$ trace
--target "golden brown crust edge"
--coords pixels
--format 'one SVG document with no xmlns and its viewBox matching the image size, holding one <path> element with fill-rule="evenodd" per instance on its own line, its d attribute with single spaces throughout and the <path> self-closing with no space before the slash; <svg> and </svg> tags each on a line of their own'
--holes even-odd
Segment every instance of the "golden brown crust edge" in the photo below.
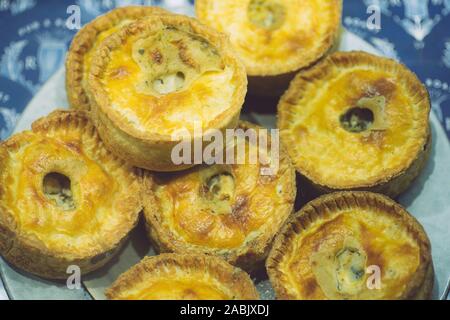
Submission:
<svg viewBox="0 0 450 320">
<path fill-rule="evenodd" d="M 119 299 L 121 292 L 130 288 L 137 282 L 142 281 L 144 273 L 150 273 L 154 270 L 164 265 L 173 266 L 183 269 L 192 269 L 197 270 L 202 269 L 210 273 L 231 290 L 235 293 L 238 300 L 259 300 L 259 295 L 249 275 L 240 269 L 232 266 L 225 261 L 219 258 L 198 254 L 171 254 L 167 253 L 156 256 L 147 257 L 120 276 L 105 292 L 106 297 L 111 300 Z"/>
<path fill-rule="evenodd" d="M 120 157 L 127 162 L 137 167 L 159 172 L 169 172 L 187 170 L 195 165 L 175 165 L 170 157 L 172 149 L 180 142 L 176 141 L 144 141 L 129 134 L 119 128 L 104 114 L 93 109 L 93 120 L 100 135 L 105 145 L 111 152 Z"/>
<path fill-rule="evenodd" d="M 313 196 L 338 191 L 366 191 L 384 194 L 392 198 L 396 197 L 406 191 L 425 166 L 431 152 L 432 144 L 432 137 L 429 122 L 429 116 L 431 109 L 431 104 L 429 94 L 425 87 L 420 81 L 417 76 L 403 65 L 390 59 L 374 56 L 365 52 L 355 51 L 351 52 L 336 52 L 329 56 L 310 68 L 298 73 L 281 99 L 278 105 L 278 115 L 277 126 L 281 131 L 281 142 L 287 146 L 296 144 L 288 135 L 283 133 L 285 125 L 293 115 L 289 112 L 289 101 L 295 101 L 301 97 L 304 80 L 313 81 L 319 79 L 335 65 L 350 66 L 361 63 L 376 66 L 389 64 L 390 68 L 395 68 L 415 94 L 416 102 L 422 109 L 423 116 L 419 125 L 425 133 L 420 139 L 417 152 L 408 161 L 401 170 L 386 173 L 364 184 L 359 185 L 335 187 L 319 183 L 320 179 L 304 169 L 301 163 L 296 161 L 297 156 L 295 148 L 287 148 L 289 154 L 303 183 L 310 188 Z"/>
<path fill-rule="evenodd" d="M 124 206 L 130 213 L 133 224 L 130 229 L 116 230 L 117 239 L 113 239 L 106 250 L 101 252 L 92 252 L 89 256 L 68 258 L 62 255 L 56 255 L 46 248 L 45 244 L 36 240 L 32 241 L 27 238 L 21 236 L 15 232 L 16 224 L 10 212 L 0 204 L 0 252 L 6 261 L 19 268 L 31 273 L 47 279 L 64 279 L 68 277 L 67 270 L 68 266 L 75 265 L 79 267 L 83 275 L 98 269 L 107 263 L 120 249 L 128 238 L 128 234 L 138 222 L 141 200 L 142 174 L 141 170 L 134 170 L 130 172 L 130 186 L 130 195 L 133 195 Z M 57 128 L 61 126 L 79 125 L 84 127 L 85 133 L 93 136 L 101 143 L 95 129 L 86 113 L 82 111 L 76 111 L 56 110 L 46 117 L 39 119 L 32 124 L 32 132 L 46 132 L 52 128 Z M 21 136 L 25 132 L 13 136 L 7 140 L 0 143 L 0 159 L 5 156 L 6 148 L 20 145 Z M 126 165 L 123 161 L 109 153 L 110 157 L 120 165 Z M 0 184 L 0 196 L 4 193 Z M 0 171 L 4 168 L 0 164 Z"/>
<path fill-rule="evenodd" d="M 335 52 L 340 44 L 341 36 L 344 31 L 344 29 L 340 26 L 330 48 L 323 54 L 309 64 L 299 69 L 294 70 L 290 72 L 279 75 L 270 75 L 264 76 L 248 75 L 248 91 L 250 95 L 265 97 L 279 97 L 283 95 L 289 87 L 290 84 L 297 74 L 303 70 L 310 68 L 319 63 L 329 55 Z"/>
<path fill-rule="evenodd" d="M 435 276 L 433 263 L 430 263 L 430 264 L 427 271 L 426 272 L 426 277 L 423 284 L 422 284 L 421 288 L 414 296 L 409 299 L 412 300 L 431 300 L 433 292 Z"/>
<path fill-rule="evenodd" d="M 326 216 L 328 212 L 357 206 L 364 207 L 375 207 L 390 213 L 402 222 L 420 246 L 420 251 L 421 255 L 420 259 L 421 263 L 412 280 L 407 286 L 406 293 L 401 299 L 403 300 L 418 299 L 427 299 L 431 297 L 434 281 L 434 277 L 433 264 L 431 254 L 431 244 L 425 231 L 418 221 L 401 206 L 389 198 L 381 194 L 359 191 L 343 191 L 324 195 L 310 202 L 290 218 L 290 219 L 284 226 L 276 238 L 266 261 L 266 267 L 270 281 L 278 299 L 283 300 L 289 300 L 297 298 L 288 293 L 283 284 L 285 280 L 282 272 L 277 267 L 283 256 L 287 251 L 286 248 L 295 236 L 308 228 L 311 223 L 316 220 Z"/>
<path fill-rule="evenodd" d="M 178 15 L 156 15 L 132 24 L 104 41 L 94 58 L 89 81 L 91 92 L 89 92 L 92 110 L 92 117 L 106 146 L 113 152 L 135 166 L 153 171 L 166 172 L 180 171 L 193 167 L 194 164 L 175 165 L 171 158 L 171 151 L 181 141 L 175 140 L 170 136 L 142 133 L 131 126 L 127 126 L 120 118 L 108 111 L 108 105 L 109 101 L 105 91 L 102 87 L 100 80 L 103 74 L 102 68 L 108 63 L 111 51 L 118 47 L 127 36 L 143 31 L 152 24 L 152 19 L 159 19 L 167 23 L 191 28 L 194 32 L 206 37 L 212 43 L 222 51 L 222 55 L 227 62 L 234 66 L 239 82 L 230 108 L 224 112 L 211 123 L 211 128 L 217 129 L 223 132 L 227 129 L 232 129 L 237 126 L 241 110 L 247 90 L 247 79 L 244 67 L 231 48 L 227 37 L 197 22 L 193 19 Z M 208 144 L 204 141 L 203 148 Z"/>
<path fill-rule="evenodd" d="M 67 279 L 70 275 L 67 268 L 72 265 L 79 267 L 82 275 L 92 272 L 102 267 L 109 262 L 122 247 L 127 238 L 123 238 L 116 246 L 109 251 L 81 259 L 67 259 L 55 256 L 50 252 L 46 252 L 35 247 L 34 244 L 29 244 L 21 240 L 16 236 L 9 233 L 11 241 L 14 243 L 6 252 L 2 251 L 2 257 L 9 263 L 25 271 L 43 278 L 53 280 L 60 280 Z M 0 225 L 0 232 L 4 231 Z"/>
<path fill-rule="evenodd" d="M 317 184 L 310 180 L 299 172 L 299 178 L 305 188 L 304 190 L 307 198 L 313 198 L 325 194 L 340 191 L 364 191 L 384 194 L 385 195 L 393 199 L 397 198 L 401 194 L 408 190 L 411 185 L 420 174 L 425 167 L 430 156 L 432 147 L 432 136 L 430 131 L 427 144 L 410 166 L 401 173 L 389 180 L 381 183 L 380 184 L 367 187 L 343 189 L 334 189 Z"/>
<path fill-rule="evenodd" d="M 144 175 L 144 189 L 143 194 L 144 214 L 148 236 L 153 246 L 157 252 L 163 253 L 174 252 L 182 254 L 186 253 L 195 254 L 206 254 L 219 256 L 230 263 L 239 267 L 249 272 L 259 269 L 268 255 L 273 241 L 278 232 L 278 228 L 271 233 L 258 238 L 243 247 L 236 249 L 231 249 L 224 253 L 220 250 L 199 248 L 177 240 L 172 234 L 166 232 L 161 224 L 157 210 L 157 206 L 153 191 L 153 177 L 149 174 Z M 286 216 L 285 222 L 292 213 L 297 192 L 296 183 L 296 175 L 295 170 L 284 148 L 280 145 L 280 171 L 285 170 L 290 181 L 286 191 L 292 201 L 291 209 L 287 212 L 282 213 Z M 240 121 L 239 128 L 246 129 L 259 127 L 244 121 Z"/>
<path fill-rule="evenodd" d="M 138 19 L 151 14 L 170 14 L 169 12 L 159 7 L 131 6 L 115 8 L 105 14 L 98 17 L 91 22 L 87 24 L 77 33 L 72 42 L 66 58 L 66 79 L 65 83 L 68 101 L 71 108 L 89 111 L 90 109 L 89 97 L 82 84 L 83 74 L 84 56 L 92 47 L 99 33 L 107 30 L 125 18 L 133 18 Z"/>
</svg>

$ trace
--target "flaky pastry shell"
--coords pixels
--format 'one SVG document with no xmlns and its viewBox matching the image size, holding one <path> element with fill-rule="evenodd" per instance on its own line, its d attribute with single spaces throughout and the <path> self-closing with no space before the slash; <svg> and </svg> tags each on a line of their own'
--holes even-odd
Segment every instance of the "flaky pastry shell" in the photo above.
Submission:
<svg viewBox="0 0 450 320">
<path fill-rule="evenodd" d="M 265 147 L 263 142 L 259 145 L 241 138 L 237 143 L 236 149 L 245 148 L 246 161 L 239 164 L 218 164 L 197 166 L 185 172 L 170 174 L 158 174 L 144 178 L 144 211 L 149 237 L 160 252 L 193 253 L 203 253 L 220 256 L 229 262 L 249 271 L 256 269 L 267 256 L 273 239 L 292 211 L 296 193 L 295 171 L 284 149 L 279 150 L 279 168 L 267 174 L 262 171 L 266 165 L 251 162 L 249 155 L 257 150 L 270 157 L 272 165 L 275 160 L 275 150 L 270 139 Z M 251 128 L 258 132 L 261 128 L 246 122 L 241 121 L 238 129 L 246 130 Z"/>
<path fill-rule="evenodd" d="M 177 254 L 162 254 L 157 256 L 147 257 L 120 276 L 106 292 L 107 299 L 116 300 L 255 300 L 259 299 L 257 291 L 249 276 L 242 270 L 229 264 L 220 258 L 203 255 Z"/>
<path fill-rule="evenodd" d="M 158 7 L 144 6 L 128 6 L 114 9 L 105 14 L 98 17 L 91 22 L 87 24 L 77 33 L 72 42 L 66 58 L 66 90 L 69 103 L 72 108 L 84 110 L 90 110 L 89 98 L 87 92 L 87 80 L 91 65 L 93 53 L 99 46 L 102 41 L 113 33 L 118 32 L 121 28 L 134 21 L 153 14 L 169 14 L 166 10 Z"/>
<path fill-rule="evenodd" d="M 373 300 L 386 299 L 429 299 L 432 291 L 434 274 L 429 240 L 423 228 L 416 219 L 403 208 L 392 200 L 380 194 L 365 192 L 337 192 L 320 197 L 310 202 L 291 218 L 277 237 L 266 262 L 269 277 L 278 299 L 298 299 L 302 300 L 341 299 Z"/>
<path fill-rule="evenodd" d="M 130 25 L 105 40 L 95 54 L 89 80 L 93 117 L 105 144 L 115 153 L 136 166 L 157 171 L 179 171 L 193 166 L 193 162 L 176 164 L 171 157 L 171 152 L 180 141 L 202 140 L 206 132 L 212 129 L 219 130 L 234 128 L 237 124 L 246 92 L 247 82 L 245 69 L 236 56 L 225 36 L 188 17 L 176 15 L 154 15 Z"/>
<path fill-rule="evenodd" d="M 0 144 L 0 253 L 9 262 L 19 268 L 45 278 L 63 279 L 68 277 L 67 268 L 72 265 L 79 267 L 82 275 L 94 270 L 108 262 L 124 241 L 137 222 L 139 213 L 142 208 L 140 195 L 142 175 L 106 150 L 93 125 L 83 111 L 55 111 L 48 116 L 33 123 L 31 131 L 25 131 L 15 135 Z"/>
<path fill-rule="evenodd" d="M 413 73 L 404 66 L 390 59 L 375 56 L 362 52 L 339 52 L 331 55 L 321 62 L 309 69 L 300 72 L 292 82 L 288 90 L 280 100 L 278 108 L 278 125 L 282 142 L 287 146 L 289 154 L 297 170 L 316 192 L 323 193 L 341 190 L 362 190 L 382 193 L 394 198 L 407 189 L 425 165 L 431 148 L 431 133 L 429 125 L 430 101 L 426 88 Z"/>
<path fill-rule="evenodd" d="M 232 45 L 245 64 L 249 78 L 249 90 L 251 94 L 276 96 L 281 94 L 287 87 L 295 72 L 311 65 L 327 54 L 339 38 L 341 22 L 342 0 L 336 0 L 324 1 L 320 0 L 195 0 L 196 14 L 200 21 L 222 32 L 229 34 Z"/>
</svg>

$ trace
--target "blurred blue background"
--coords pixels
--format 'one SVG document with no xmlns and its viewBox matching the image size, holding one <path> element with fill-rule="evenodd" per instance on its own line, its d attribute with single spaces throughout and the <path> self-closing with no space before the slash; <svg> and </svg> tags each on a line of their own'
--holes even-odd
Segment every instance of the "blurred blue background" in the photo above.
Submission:
<svg viewBox="0 0 450 320">
<path fill-rule="evenodd" d="M 149 5 L 160 5 L 172 11 L 193 15 L 193 0 L 0 0 L 0 140 L 5 139 L 10 135 L 21 113 L 33 96 L 51 75 L 63 65 L 66 51 L 75 32 L 66 28 L 66 21 L 70 14 L 66 11 L 70 5 L 78 5 L 81 10 L 81 18 L 83 24 L 97 16 L 117 6 L 136 4 Z M 385 55 L 403 62 L 416 72 L 428 88 L 432 99 L 434 110 L 450 137 L 450 0 L 344 0 L 343 26 L 365 39 Z M 373 5 L 379 6 L 382 13 L 380 30 L 369 30 L 366 23 L 369 16 L 368 9 Z M 6 298 L 0 282 L 0 299 Z"/>
</svg>

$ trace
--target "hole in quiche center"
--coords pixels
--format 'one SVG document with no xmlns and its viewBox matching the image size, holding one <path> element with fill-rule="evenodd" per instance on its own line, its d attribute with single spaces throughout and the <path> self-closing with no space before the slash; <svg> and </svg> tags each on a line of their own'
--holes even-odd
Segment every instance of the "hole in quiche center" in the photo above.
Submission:
<svg viewBox="0 0 450 320">
<path fill-rule="evenodd" d="M 267 30 L 275 30 L 281 27 L 284 22 L 285 18 L 286 12 L 285 6 L 278 1 L 274 0 L 251 0 L 248 9 L 248 15 L 250 22 L 257 26 Z"/>
<path fill-rule="evenodd" d="M 205 38 L 200 35 L 194 30 L 185 30 L 167 22 L 160 30 L 135 41 L 132 47 L 132 57 L 138 67 L 136 71 L 139 76 L 139 81 L 136 81 L 135 86 L 138 93 L 153 96 L 158 96 L 165 95 L 189 89 L 190 85 L 207 73 L 223 72 L 226 68 L 226 63 L 222 57 L 221 50 L 214 46 L 215 40 Z"/>
<path fill-rule="evenodd" d="M 335 257 L 336 265 L 336 271 L 337 287 L 338 291 L 344 294 L 354 294 L 357 289 L 359 284 L 364 281 L 366 259 L 365 255 L 356 248 L 349 247 L 345 247 L 337 253 Z"/>
<path fill-rule="evenodd" d="M 347 131 L 354 133 L 358 133 L 366 131 L 371 127 L 374 121 L 374 114 L 371 109 L 365 108 L 355 107 L 350 109 L 340 116 L 340 123 L 343 128 Z"/>
<path fill-rule="evenodd" d="M 226 172 L 214 175 L 207 180 L 205 185 L 206 189 L 206 196 L 210 203 L 212 211 L 217 214 L 227 214 L 231 213 L 232 207 L 232 201 L 234 197 L 235 189 L 235 184 L 234 177 L 229 173 Z"/>
<path fill-rule="evenodd" d="M 208 192 L 214 197 L 220 200 L 230 200 L 234 193 L 235 183 L 234 185 L 234 180 L 233 176 L 229 173 L 223 173 L 212 176 L 207 182 Z"/>
<path fill-rule="evenodd" d="M 53 172 L 46 174 L 43 180 L 43 190 L 45 195 L 48 199 L 52 201 L 59 207 L 67 211 L 75 209 L 75 205 L 71 188 L 71 183 L 70 179 L 66 176 L 62 174 L 56 172 Z"/>
<path fill-rule="evenodd" d="M 186 78 L 184 72 L 177 72 L 175 73 L 169 74 L 161 76 L 153 80 L 153 89 L 157 92 L 162 95 L 167 94 L 178 91 L 182 89 L 185 83 Z"/>
</svg>

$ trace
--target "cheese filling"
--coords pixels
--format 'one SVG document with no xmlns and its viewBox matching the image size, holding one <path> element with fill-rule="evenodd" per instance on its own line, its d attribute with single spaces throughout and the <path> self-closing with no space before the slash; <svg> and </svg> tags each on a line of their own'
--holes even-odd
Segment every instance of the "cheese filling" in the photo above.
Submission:
<svg viewBox="0 0 450 320">
<path fill-rule="evenodd" d="M 217 50 L 207 40 L 196 35 L 167 25 L 165 29 L 159 30 L 144 38 L 137 36 L 129 37 L 122 48 L 113 51 L 102 81 L 110 101 L 110 105 L 113 111 L 136 129 L 144 133 L 155 133 L 165 135 L 177 134 L 180 129 L 187 129 L 190 133 L 199 126 L 204 130 L 209 129 L 212 121 L 231 107 L 237 84 L 237 76 L 231 67 L 225 65 Z"/>
<path fill-rule="evenodd" d="M 285 6 L 279 1 L 269 0 L 251 0 L 248 6 L 248 16 L 250 21 L 256 26 L 269 30 L 274 30 L 279 28 L 283 24 L 285 20 L 286 10 Z"/>
<path fill-rule="evenodd" d="M 171 27 L 169 27 L 147 38 L 137 40 L 133 46 L 132 53 L 133 59 L 138 65 L 141 71 L 140 83 L 136 84 L 136 88 L 139 93 L 156 96 L 188 89 L 192 83 L 206 73 L 211 72 L 219 72 L 223 70 L 224 66 L 218 52 L 204 39 L 181 31 Z"/>
<path fill-rule="evenodd" d="M 90 71 L 92 63 L 93 55 L 99 46 L 106 38 L 120 30 L 123 27 L 133 22 L 133 20 L 126 19 L 111 28 L 105 30 L 99 33 L 95 39 L 94 43 L 93 43 L 91 48 L 87 51 L 83 57 L 83 72 L 82 83 L 85 88 L 87 87 L 87 81 Z"/>
<path fill-rule="evenodd" d="M 318 220 L 305 231 L 295 237 L 290 248 L 280 264 L 280 269 L 284 271 L 294 295 L 309 299 L 395 299 L 402 295 L 408 284 L 418 268 L 420 263 L 420 247 L 411 236 L 406 228 L 388 215 L 377 211 L 373 212 L 365 209 L 352 209 L 338 214 L 325 220 Z M 379 281 L 381 288 L 370 288 L 367 283 L 371 274 L 369 267 L 375 267 L 380 270 Z M 365 210 L 364 214 L 358 211 Z"/>
<path fill-rule="evenodd" d="M 208 178 L 204 183 L 205 188 L 202 195 L 205 200 L 204 205 L 214 214 L 228 214 L 232 213 L 232 206 L 235 196 L 235 183 L 234 178 L 231 173 L 225 172 L 215 174 Z"/>
<path fill-rule="evenodd" d="M 139 300 L 224 300 L 232 298 L 227 293 L 223 292 L 215 282 L 214 279 L 198 274 L 190 277 L 174 276 L 165 275 L 154 279 L 149 279 L 135 288 L 124 294 L 123 295 L 122 299 Z"/>
</svg>

